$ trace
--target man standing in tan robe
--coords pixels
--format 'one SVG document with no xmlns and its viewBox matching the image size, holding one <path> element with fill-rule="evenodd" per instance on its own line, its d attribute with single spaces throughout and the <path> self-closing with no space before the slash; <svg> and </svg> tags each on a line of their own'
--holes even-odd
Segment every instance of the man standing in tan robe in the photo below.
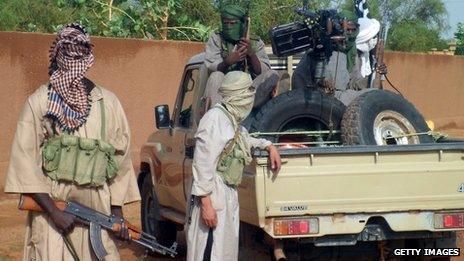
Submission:
<svg viewBox="0 0 464 261">
<path fill-rule="evenodd" d="M 66 237 L 80 260 L 95 260 L 96 258 L 91 248 L 88 228 L 77 224 L 73 216 L 59 210 L 53 205 L 52 200 L 74 201 L 108 215 L 112 214 L 122 217 L 122 204 L 140 200 L 139 194 L 129 151 L 130 147 L 130 131 L 124 111 L 117 97 L 111 92 L 94 84 L 83 75 L 93 63 L 92 47 L 89 37 L 79 24 L 70 24 L 61 29 L 51 49 L 50 83 L 39 87 L 27 100 L 19 119 L 12 147 L 11 158 L 6 178 L 5 193 L 30 194 L 45 212 L 28 212 L 23 260 L 75 260 L 62 238 Z M 116 159 L 119 165 L 119 170 L 114 178 L 105 182 L 102 187 L 91 187 L 79 186 L 74 183 L 51 179 L 42 170 L 42 149 L 45 140 L 64 131 L 75 136 L 101 140 L 102 115 L 100 106 L 104 104 L 106 139 L 118 152 Z M 119 254 L 115 244 L 107 232 L 102 230 L 103 244 L 108 254 L 104 260 L 119 260 Z M 118 236 L 123 239 L 128 239 L 127 227 Z"/>
<path fill-rule="evenodd" d="M 251 163 L 251 147 L 269 151 L 270 166 L 273 171 L 278 172 L 281 165 L 280 157 L 277 150 L 270 141 L 263 139 L 257 139 L 250 136 L 244 127 L 239 126 L 251 111 L 253 104 L 255 91 L 253 89 L 250 75 L 239 71 L 233 71 L 226 75 L 219 91 L 220 95 L 223 97 L 221 105 L 218 104 L 207 112 L 201 120 L 195 136 L 196 142 L 193 164 L 193 180 L 191 194 L 194 198 L 192 209 L 186 229 L 187 233 L 187 261 L 200 261 L 206 259 L 232 261 L 237 260 L 238 254 L 239 220 L 240 221 L 237 185 L 227 185 L 221 176 L 216 172 L 221 152 L 234 138 L 236 129 L 240 127 L 239 136 L 237 142 L 242 150 L 245 164 Z M 212 248 L 210 253 L 206 253 L 205 249 L 209 235 L 212 235 Z"/>
</svg>

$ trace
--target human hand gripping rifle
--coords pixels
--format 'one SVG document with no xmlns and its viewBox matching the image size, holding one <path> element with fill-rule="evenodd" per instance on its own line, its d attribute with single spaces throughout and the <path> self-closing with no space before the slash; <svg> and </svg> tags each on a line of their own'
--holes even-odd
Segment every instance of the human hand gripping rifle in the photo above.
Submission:
<svg viewBox="0 0 464 261">
<path fill-rule="evenodd" d="M 103 228 L 115 233 L 120 232 L 123 222 L 128 229 L 130 240 L 143 246 L 154 252 L 173 257 L 177 254 L 176 250 L 177 246 L 176 242 L 169 248 L 157 243 L 156 238 L 139 230 L 127 221 L 122 218 L 117 217 L 113 215 L 106 215 L 90 208 L 74 202 L 58 201 L 54 201 L 55 206 L 62 211 L 74 215 L 77 219 L 79 223 L 89 226 L 90 240 L 93 251 L 99 260 L 103 260 L 107 253 L 103 245 L 101 235 L 101 229 Z M 42 208 L 36 202 L 31 196 L 21 195 L 19 206 L 19 210 L 26 210 L 30 211 L 43 212 Z"/>
</svg>

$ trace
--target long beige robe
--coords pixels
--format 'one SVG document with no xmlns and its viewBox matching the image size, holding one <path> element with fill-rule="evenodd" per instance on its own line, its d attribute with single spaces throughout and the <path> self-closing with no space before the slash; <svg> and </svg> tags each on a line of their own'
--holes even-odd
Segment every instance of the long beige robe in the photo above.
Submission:
<svg viewBox="0 0 464 261">
<path fill-rule="evenodd" d="M 107 139 L 116 149 L 124 151 L 124 155 L 118 157 L 120 169 L 116 177 L 100 188 L 90 188 L 80 187 L 73 184 L 54 181 L 47 177 L 42 170 L 41 149 L 46 133 L 44 116 L 47 106 L 47 85 L 42 85 L 27 99 L 19 119 L 12 147 L 10 163 L 6 178 L 5 193 L 48 193 L 53 198 L 59 200 L 74 201 L 106 214 L 111 214 L 111 205 L 121 206 L 126 203 L 141 200 L 129 151 L 130 133 L 127 120 L 120 102 L 112 92 L 100 87 L 95 87 L 91 93 L 91 111 L 86 123 L 77 130 L 74 135 L 89 138 L 100 139 L 101 133 L 101 120 L 99 100 L 103 98 L 105 109 Z M 63 241 L 62 236 L 58 233 L 48 215 L 44 213 L 29 212 L 28 215 L 23 260 L 74 260 Z M 90 245 L 88 228 L 80 226 L 76 226 L 69 236 L 80 260 L 96 260 Z M 102 240 L 108 255 L 105 260 L 119 260 L 119 255 L 115 244 L 106 231 L 102 231 Z"/>
<path fill-rule="evenodd" d="M 217 212 L 218 220 L 218 225 L 213 231 L 213 242 L 211 254 L 211 260 L 238 260 L 239 214 L 239 207 L 237 190 L 226 185 L 216 173 L 216 167 L 218 163 L 220 154 L 227 143 L 233 139 L 234 135 L 234 128 L 228 117 L 218 108 L 212 108 L 203 117 L 200 122 L 196 135 L 196 143 L 192 169 L 193 173 L 193 178 L 191 194 L 195 196 L 199 196 L 210 195 L 213 206 Z M 187 233 L 187 260 L 196 261 L 202 260 L 208 236 L 209 229 L 205 224 L 201 216 L 201 204 L 198 197 L 196 197 L 192 210 L 186 229 Z M 242 127 L 242 131 L 245 135 L 250 147 L 264 149 L 272 143 L 264 139 L 257 139 L 250 136 L 245 128 Z"/>
</svg>

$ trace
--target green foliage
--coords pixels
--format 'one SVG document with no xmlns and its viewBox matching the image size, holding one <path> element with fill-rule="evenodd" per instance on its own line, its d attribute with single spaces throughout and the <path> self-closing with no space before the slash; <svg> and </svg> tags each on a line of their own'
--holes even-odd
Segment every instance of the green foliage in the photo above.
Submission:
<svg viewBox="0 0 464 261">
<path fill-rule="evenodd" d="M 55 33 L 60 26 L 75 21 L 79 21 L 86 27 L 90 34 L 111 37 L 132 37 L 152 39 L 167 39 L 205 41 L 212 32 L 220 28 L 220 6 L 227 2 L 234 2 L 246 8 L 250 0 L 115 0 L 0 0 L 0 30 L 41 32 Z M 439 33 L 447 28 L 447 13 L 442 0 L 389 0 L 388 9 L 392 24 L 387 47 L 392 50 L 409 51 L 427 51 L 433 48 L 442 49 L 446 47 Z M 300 19 L 294 12 L 295 7 L 302 7 L 302 0 L 252 0 L 250 5 L 251 33 L 261 37 L 265 42 L 269 42 L 268 33 L 269 28 Z M 353 0 L 322 0 L 320 1 L 310 1 L 310 8 L 327 8 L 332 3 L 338 3 L 340 8 L 354 9 Z M 371 14 L 381 22 L 383 15 L 379 4 L 384 0 L 368 0 Z"/>
<path fill-rule="evenodd" d="M 203 41 L 211 34 L 211 28 L 185 13 L 180 13 L 182 0 L 36 0 L 32 1 L 26 0 L 1 0 L 0 5 L 0 30 L 21 31 L 33 31 L 51 33 L 55 33 L 60 26 L 71 22 L 78 21 L 82 23 L 92 35 L 96 35 L 112 37 L 134 37 L 154 39 L 167 39 Z"/>
<path fill-rule="evenodd" d="M 43 32 L 54 32 L 60 24 L 64 24 L 68 22 L 70 18 L 74 19 L 76 18 L 71 9 L 65 8 L 61 8 L 58 4 L 59 1 L 35 0 L 36 1 L 22 0 L 2 0 L 0 3 L 0 30 L 11 31 Z"/>
<path fill-rule="evenodd" d="M 464 23 L 458 23 L 457 32 L 456 30 L 455 37 L 457 46 L 456 47 L 455 55 L 464 55 Z"/>
<path fill-rule="evenodd" d="M 393 50 L 397 50 L 413 52 L 419 52 L 428 51 L 436 47 L 438 51 L 439 50 L 447 49 L 448 46 L 446 41 L 440 38 L 440 33 L 437 29 L 433 29 L 429 28 L 423 23 L 416 21 L 407 21 L 393 27 L 390 33 L 388 43 L 389 41 L 389 48 Z"/>
</svg>

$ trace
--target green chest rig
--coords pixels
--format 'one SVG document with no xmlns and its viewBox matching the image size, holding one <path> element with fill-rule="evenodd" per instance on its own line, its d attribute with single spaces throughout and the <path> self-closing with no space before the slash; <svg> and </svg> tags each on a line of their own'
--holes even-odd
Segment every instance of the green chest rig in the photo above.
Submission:
<svg viewBox="0 0 464 261">
<path fill-rule="evenodd" d="M 220 154 L 216 172 L 222 179 L 226 185 L 233 187 L 237 187 L 241 182 L 243 174 L 244 169 L 246 164 L 245 159 L 245 155 L 242 149 L 238 143 L 238 139 L 240 138 L 240 127 L 237 125 L 235 132 L 234 138 L 228 143 Z M 234 126 L 234 122 L 232 116 L 226 109 L 219 105 L 215 106 L 222 110 L 229 119 Z"/>
<path fill-rule="evenodd" d="M 74 136 L 67 133 L 55 134 L 44 141 L 42 156 L 43 161 L 42 168 L 45 174 L 53 180 L 60 181 L 71 182 L 80 186 L 91 187 L 99 187 L 115 177 L 119 168 L 115 156 L 116 150 L 106 139 L 106 124 L 104 102 L 102 98 L 98 101 L 101 111 L 101 139 L 93 139 Z"/>
</svg>

